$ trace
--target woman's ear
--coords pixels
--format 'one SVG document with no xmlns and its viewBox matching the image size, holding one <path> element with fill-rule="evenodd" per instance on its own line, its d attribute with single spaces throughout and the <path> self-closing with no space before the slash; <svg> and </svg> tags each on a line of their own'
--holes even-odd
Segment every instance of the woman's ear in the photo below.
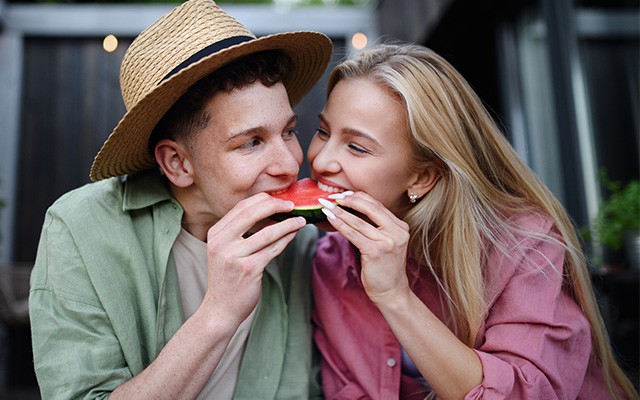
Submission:
<svg viewBox="0 0 640 400">
<path fill-rule="evenodd" d="M 170 182 L 176 186 L 183 188 L 189 186 L 193 183 L 193 170 L 191 164 L 186 156 L 186 150 L 176 141 L 169 139 L 161 139 L 156 145 L 154 150 L 155 158 L 161 169 Z"/>
<path fill-rule="evenodd" d="M 440 177 L 440 171 L 435 168 L 426 168 L 423 172 L 417 173 L 413 182 L 407 190 L 407 193 L 410 199 L 414 196 L 419 199 L 426 195 L 436 184 Z"/>
</svg>

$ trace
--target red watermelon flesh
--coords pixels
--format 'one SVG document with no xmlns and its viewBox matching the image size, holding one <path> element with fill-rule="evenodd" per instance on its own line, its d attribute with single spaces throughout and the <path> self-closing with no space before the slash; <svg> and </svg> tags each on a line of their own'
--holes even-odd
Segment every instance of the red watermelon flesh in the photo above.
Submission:
<svg viewBox="0 0 640 400">
<path fill-rule="evenodd" d="M 321 210 L 324 207 L 318 202 L 318 198 L 322 198 L 334 202 L 336 201 L 327 198 L 331 194 L 320 189 L 315 180 L 308 178 L 304 178 L 292 184 L 284 193 L 271 195 L 274 197 L 294 202 L 294 208 L 291 212 L 278 214 L 274 215 L 273 218 L 279 221 L 296 216 L 303 216 L 307 221 L 307 223 L 316 223 L 326 221 L 326 217 Z"/>
</svg>

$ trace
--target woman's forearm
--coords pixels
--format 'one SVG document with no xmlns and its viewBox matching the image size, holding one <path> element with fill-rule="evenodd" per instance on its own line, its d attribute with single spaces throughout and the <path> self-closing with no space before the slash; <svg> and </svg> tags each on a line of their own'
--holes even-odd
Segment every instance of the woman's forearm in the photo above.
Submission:
<svg viewBox="0 0 640 400">
<path fill-rule="evenodd" d="M 445 400 L 463 399 L 468 392 L 481 383 L 483 375 L 481 362 L 474 351 L 459 340 L 420 300 L 414 293 L 407 291 L 377 305 L 396 336 L 424 378 L 439 397 Z"/>
</svg>

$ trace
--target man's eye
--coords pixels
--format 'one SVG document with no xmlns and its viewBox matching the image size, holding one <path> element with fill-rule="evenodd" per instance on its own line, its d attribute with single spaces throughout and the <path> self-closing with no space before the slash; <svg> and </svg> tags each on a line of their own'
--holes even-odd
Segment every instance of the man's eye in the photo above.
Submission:
<svg viewBox="0 0 640 400">
<path fill-rule="evenodd" d="M 246 142 L 239 147 L 241 149 L 250 149 L 255 147 L 259 145 L 261 142 L 258 138 L 254 138 Z"/>
<path fill-rule="evenodd" d="M 285 131 L 282 133 L 283 138 L 288 139 L 295 137 L 299 134 L 298 133 L 296 129 L 290 129 Z"/>
<path fill-rule="evenodd" d="M 316 131 L 316 136 L 323 139 L 328 139 L 330 135 L 328 135 L 330 134 L 322 129 L 318 128 Z"/>
</svg>

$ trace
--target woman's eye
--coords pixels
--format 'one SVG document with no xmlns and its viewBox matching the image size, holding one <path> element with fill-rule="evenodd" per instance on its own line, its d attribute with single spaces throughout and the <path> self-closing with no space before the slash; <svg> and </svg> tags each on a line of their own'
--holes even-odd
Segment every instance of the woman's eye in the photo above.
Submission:
<svg viewBox="0 0 640 400">
<path fill-rule="evenodd" d="M 356 144 L 352 143 L 348 145 L 349 149 L 350 149 L 355 152 L 361 154 L 369 154 L 369 151 L 362 147 Z"/>
</svg>

